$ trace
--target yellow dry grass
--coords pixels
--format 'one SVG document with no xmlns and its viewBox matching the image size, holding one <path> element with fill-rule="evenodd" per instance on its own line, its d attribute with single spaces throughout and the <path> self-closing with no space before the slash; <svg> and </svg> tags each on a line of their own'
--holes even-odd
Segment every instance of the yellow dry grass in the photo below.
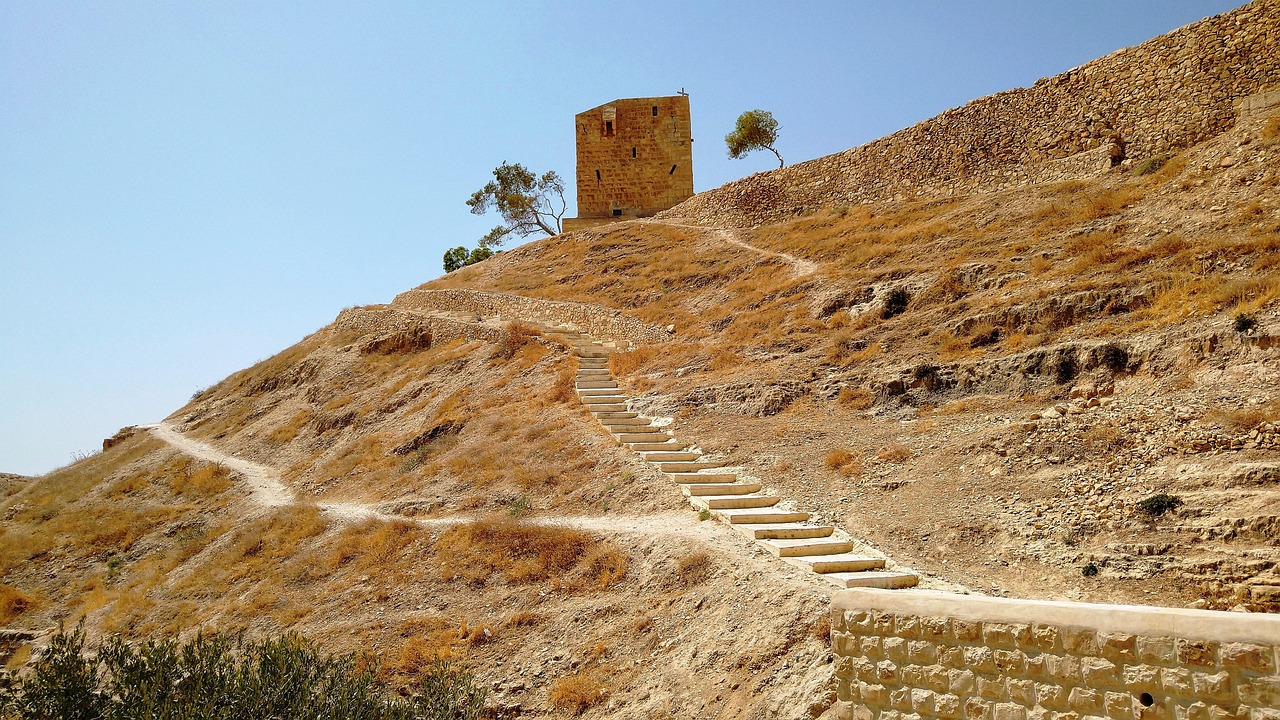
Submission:
<svg viewBox="0 0 1280 720">
<path fill-rule="evenodd" d="M 548 581 L 557 587 L 567 589 L 588 588 L 603 589 L 621 580 L 628 567 L 628 556 L 610 541 L 598 539 L 582 531 L 558 527 L 535 525 L 507 518 L 478 521 L 454 526 L 445 531 L 432 547 L 446 579 L 458 579 L 475 584 L 484 584 L 491 576 L 500 575 L 507 584 L 516 585 Z"/>
</svg>

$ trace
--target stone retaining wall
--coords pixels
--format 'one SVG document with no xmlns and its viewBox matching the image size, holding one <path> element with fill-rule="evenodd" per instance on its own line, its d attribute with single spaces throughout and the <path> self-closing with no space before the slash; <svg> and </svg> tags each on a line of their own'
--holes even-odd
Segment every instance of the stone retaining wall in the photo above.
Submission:
<svg viewBox="0 0 1280 720">
<path fill-rule="evenodd" d="M 1205 19 L 1133 47 L 1127 48 L 1027 87 L 984 97 L 865 145 L 789 167 L 755 175 L 700 194 L 658 216 L 747 225 L 775 219 L 814 207 L 964 193 L 1093 175 L 1109 169 L 1114 155 L 1140 159 L 1188 147 L 1233 127 L 1243 99 L 1280 82 L 1280 0 L 1257 0 L 1234 11 Z"/>
<path fill-rule="evenodd" d="M 832 601 L 832 634 L 838 680 L 836 718 L 866 720 L 911 720 L 930 718 L 977 720 L 1083 720 L 1106 717 L 1121 720 L 1280 720 L 1280 616 L 1131 606 L 1014 600 L 920 591 L 856 590 L 839 591 Z"/>
<path fill-rule="evenodd" d="M 505 333 L 501 328 L 490 327 L 477 323 L 469 323 L 449 318 L 430 316 L 385 306 L 368 308 L 351 308 L 343 310 L 334 322 L 334 328 L 339 332 L 354 332 L 373 338 L 407 330 L 413 327 L 427 327 L 431 329 L 433 345 L 457 339 L 497 342 L 502 340 Z"/>
<path fill-rule="evenodd" d="M 553 325 L 571 325 L 599 340 L 610 341 L 624 340 L 637 343 L 661 342 L 670 338 L 670 333 L 662 328 L 645 323 L 620 311 L 591 304 L 531 298 L 512 294 L 455 289 L 437 290 L 411 290 L 397 296 L 391 305 L 406 308 L 420 308 L 451 312 L 468 312 L 487 317 L 497 316 L 505 320 L 517 320 Z"/>
</svg>

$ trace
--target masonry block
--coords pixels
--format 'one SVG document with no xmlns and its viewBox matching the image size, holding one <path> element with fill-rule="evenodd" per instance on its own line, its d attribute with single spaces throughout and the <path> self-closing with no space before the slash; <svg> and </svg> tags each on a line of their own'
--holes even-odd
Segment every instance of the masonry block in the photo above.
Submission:
<svg viewBox="0 0 1280 720">
<path fill-rule="evenodd" d="M 1120 686 L 1122 684 L 1119 670 L 1115 664 L 1105 659 L 1096 657 L 1086 657 L 1081 662 L 1081 673 L 1083 681 L 1086 685 L 1096 688 Z"/>
<path fill-rule="evenodd" d="M 1275 671 L 1274 653 L 1272 648 L 1258 645 L 1242 643 L 1225 643 L 1220 647 L 1221 666 L 1228 669 L 1245 669 L 1260 673 L 1270 673 Z"/>
<path fill-rule="evenodd" d="M 1103 657 L 1114 662 L 1132 662 L 1137 660 L 1136 637 L 1125 633 L 1098 633 L 1098 640 Z"/>
<path fill-rule="evenodd" d="M 1159 665 L 1169 665 L 1177 661 L 1177 654 L 1174 639 L 1170 637 L 1139 637 L 1135 643 L 1139 659 L 1144 663 Z"/>
<path fill-rule="evenodd" d="M 1177 659 L 1180 664 L 1203 667 L 1211 667 L 1216 665 L 1219 648 L 1219 643 L 1208 641 L 1199 641 L 1179 638 L 1177 642 Z"/>
</svg>

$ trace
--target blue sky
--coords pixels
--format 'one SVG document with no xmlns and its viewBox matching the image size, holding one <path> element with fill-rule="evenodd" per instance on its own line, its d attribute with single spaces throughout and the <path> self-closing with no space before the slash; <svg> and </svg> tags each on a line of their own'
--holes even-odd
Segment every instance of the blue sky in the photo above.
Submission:
<svg viewBox="0 0 1280 720">
<path fill-rule="evenodd" d="M 740 111 L 769 108 L 781 123 L 779 150 L 791 163 L 853 147 L 985 94 L 1015 88 L 1241 3 L 1208 0 L 936 2 L 533 3 L 321 2 L 73 2 L 0 0 L 0 471 L 39 474 L 93 449 L 120 426 L 162 419 L 198 389 L 282 349 L 332 320 L 342 307 L 380 302 L 440 274 L 445 249 L 474 242 L 497 221 L 470 215 L 464 202 L 503 160 L 560 172 L 573 187 L 573 114 L 618 97 L 691 93 L 696 188 L 701 191 L 776 164 L 767 153 L 729 161 L 722 140 Z"/>
</svg>

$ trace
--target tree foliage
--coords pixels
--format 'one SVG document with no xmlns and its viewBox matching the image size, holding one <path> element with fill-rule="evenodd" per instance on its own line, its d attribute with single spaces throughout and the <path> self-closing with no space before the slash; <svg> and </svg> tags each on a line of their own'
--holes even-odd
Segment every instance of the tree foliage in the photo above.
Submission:
<svg viewBox="0 0 1280 720">
<path fill-rule="evenodd" d="M 497 210 L 504 224 L 495 228 L 478 242 L 481 248 L 499 247 L 512 232 L 521 237 L 539 233 L 556 236 L 561 230 L 561 220 L 567 208 L 563 180 L 552 170 L 539 176 L 521 165 L 504 163 L 493 171 L 494 179 L 473 194 L 467 203 L 473 214 L 482 215 L 492 209 Z"/>
<path fill-rule="evenodd" d="M 85 652 L 83 627 L 67 632 L 59 631 L 29 674 L 0 679 L 0 717 L 26 720 L 228 720 L 235 718 L 261 718 L 333 720 L 479 720 L 487 694 L 468 672 L 439 660 L 421 680 L 414 697 L 406 699 L 390 697 L 377 677 L 377 662 L 367 655 L 326 655 L 297 634 L 259 641 L 246 641 L 243 636 L 196 636 L 183 644 L 170 638 L 131 645 L 117 637 L 107 639 L 92 652 Z"/>
<path fill-rule="evenodd" d="M 725 137 L 730 159 L 738 159 L 755 150 L 769 150 L 779 159 L 780 167 L 785 164 L 782 157 L 774 147 L 777 141 L 779 125 L 771 112 L 757 109 L 743 112 L 737 119 L 734 131 Z"/>
<path fill-rule="evenodd" d="M 480 262 L 493 256 L 496 252 L 482 244 L 482 245 L 469 251 L 465 246 L 458 246 L 445 252 L 443 258 L 443 265 L 446 273 L 452 272 L 462 267 Z"/>
</svg>

